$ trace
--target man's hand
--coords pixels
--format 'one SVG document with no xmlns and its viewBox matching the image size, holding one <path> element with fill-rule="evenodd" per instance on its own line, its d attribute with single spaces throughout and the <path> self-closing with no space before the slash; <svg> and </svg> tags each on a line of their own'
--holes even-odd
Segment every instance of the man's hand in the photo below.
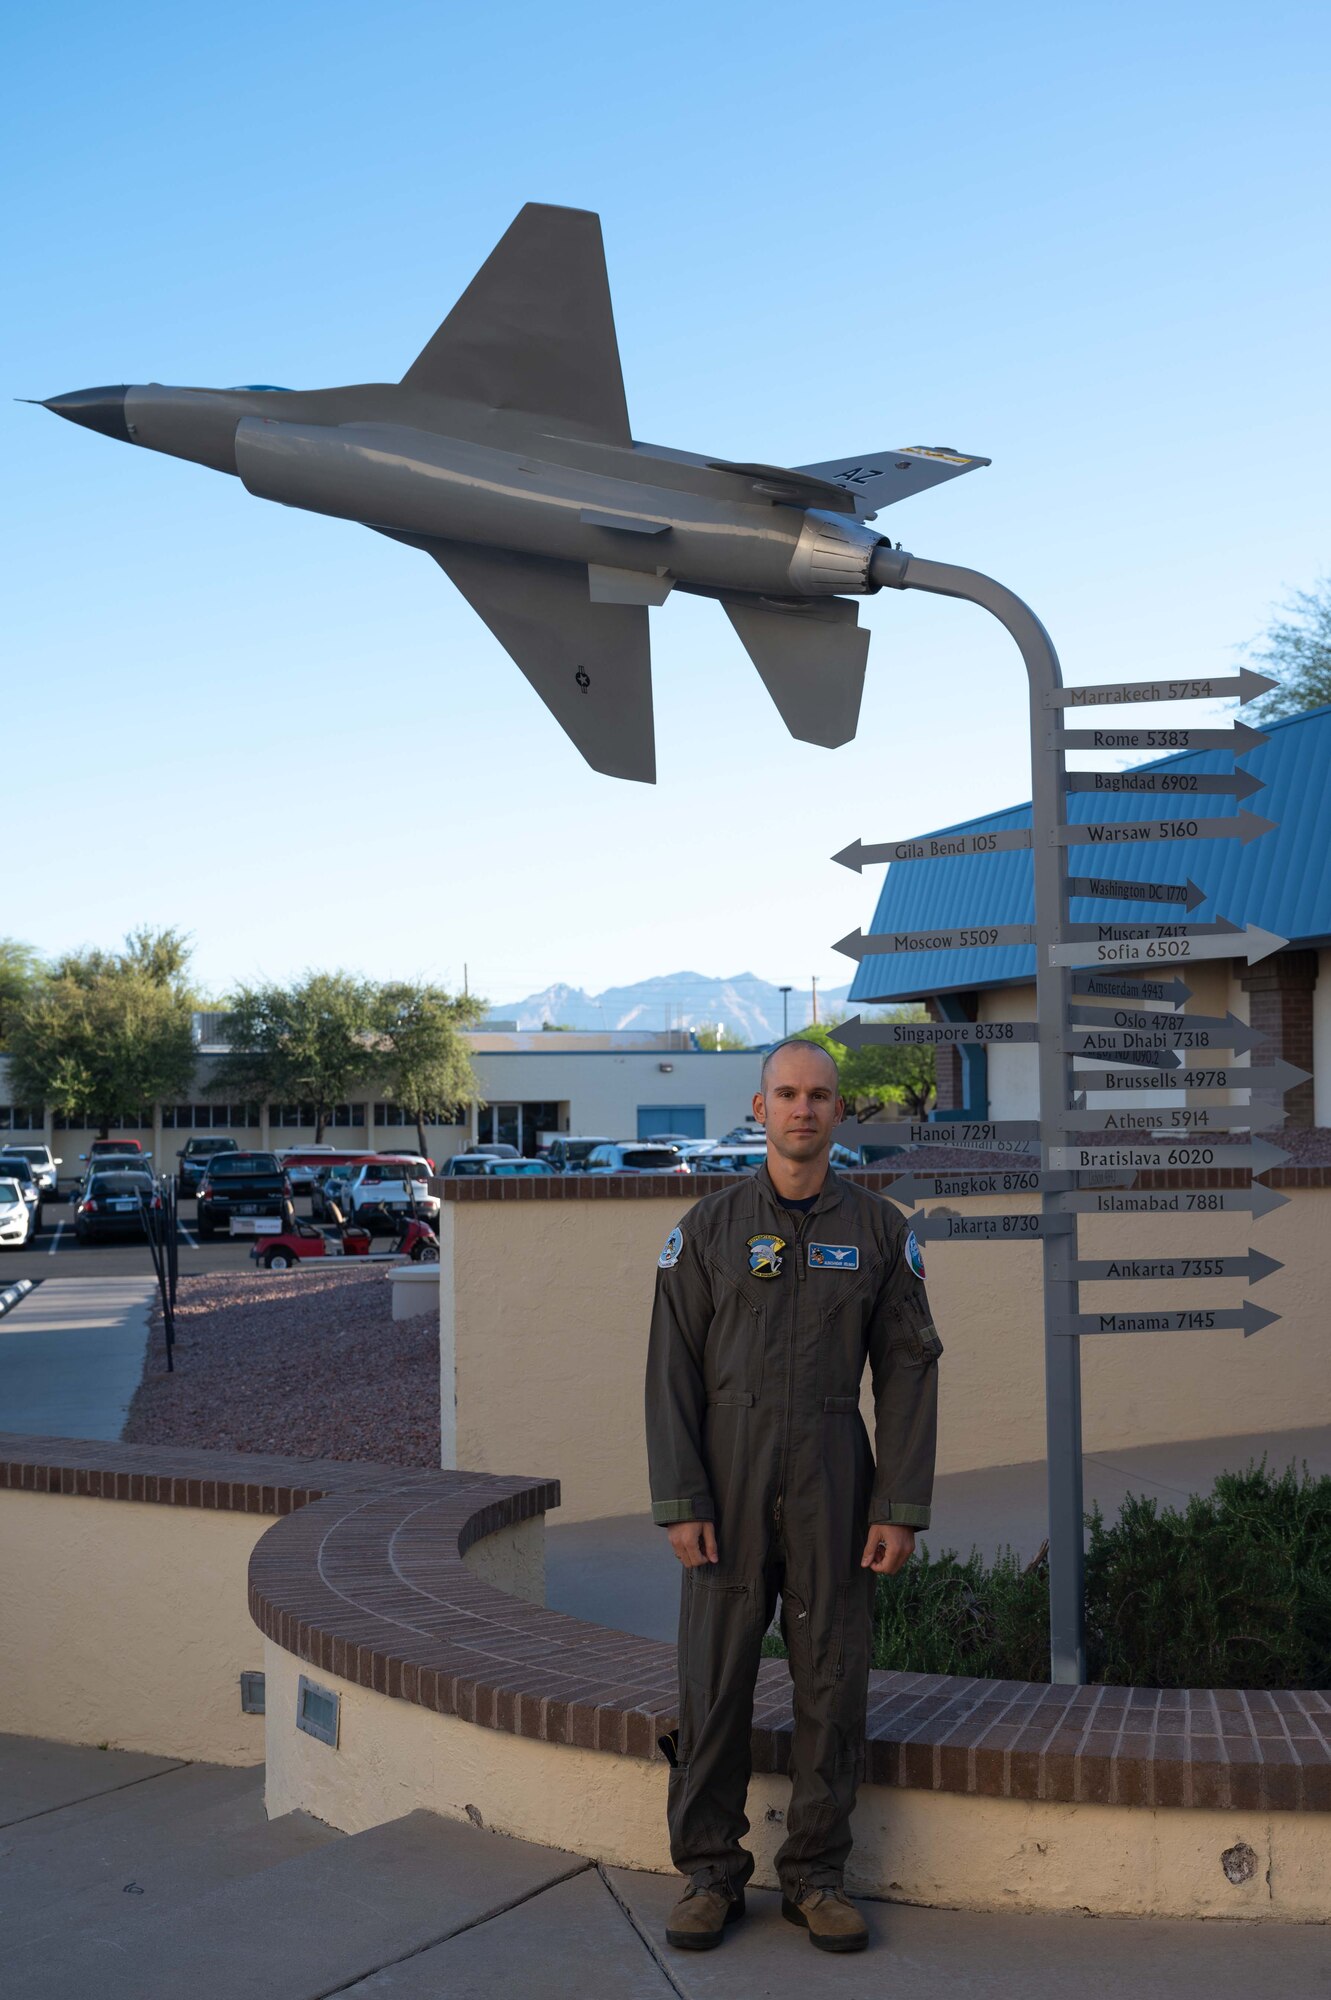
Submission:
<svg viewBox="0 0 1331 2000">
<path fill-rule="evenodd" d="M 719 1561 L 714 1525 L 711 1521 L 691 1521 L 673 1525 L 668 1530 L 669 1540 L 676 1555 L 687 1569 Z"/>
<path fill-rule="evenodd" d="M 915 1550 L 915 1529 L 903 1525 L 874 1523 L 870 1526 L 860 1565 L 878 1574 L 891 1575 L 900 1572 Z"/>
</svg>

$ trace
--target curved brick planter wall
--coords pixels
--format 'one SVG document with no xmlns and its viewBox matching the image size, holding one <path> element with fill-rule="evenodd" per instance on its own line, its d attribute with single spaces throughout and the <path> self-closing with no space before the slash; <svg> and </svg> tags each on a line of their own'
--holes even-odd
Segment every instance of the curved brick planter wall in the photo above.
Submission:
<svg viewBox="0 0 1331 2000">
<path fill-rule="evenodd" d="M 0 1439 L 0 1488 L 282 1517 L 259 1540 L 250 1561 L 249 1610 L 262 1631 L 284 1650 L 330 1675 L 404 1702 L 516 1736 L 659 1762 L 656 1736 L 674 1720 L 674 1650 L 528 1604 L 484 1582 L 461 1559 L 472 1543 L 558 1505 L 557 1482 L 9 1435 Z M 870 1691 L 868 1783 L 1025 1801 L 1308 1812 L 1331 1809 L 1331 1696 L 1307 1693 L 1072 1688 L 875 1672 Z M 790 1740 L 789 1683 L 783 1662 L 761 1668 L 753 1746 L 757 1771 L 784 1771 Z"/>
</svg>

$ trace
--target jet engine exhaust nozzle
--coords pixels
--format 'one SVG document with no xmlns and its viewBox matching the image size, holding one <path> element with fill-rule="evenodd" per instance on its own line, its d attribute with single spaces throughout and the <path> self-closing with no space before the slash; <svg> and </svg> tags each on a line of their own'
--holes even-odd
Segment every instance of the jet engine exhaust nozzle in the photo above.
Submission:
<svg viewBox="0 0 1331 2000">
<path fill-rule="evenodd" d="M 44 400 L 43 407 L 79 425 L 124 442 L 134 442 L 134 436 L 126 420 L 125 403 L 129 384 L 86 389 L 68 393 Z"/>
</svg>

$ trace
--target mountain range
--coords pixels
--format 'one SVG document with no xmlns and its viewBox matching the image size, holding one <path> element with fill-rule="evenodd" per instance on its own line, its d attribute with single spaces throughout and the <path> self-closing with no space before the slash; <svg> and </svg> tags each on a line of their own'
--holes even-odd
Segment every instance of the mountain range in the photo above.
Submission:
<svg viewBox="0 0 1331 2000">
<path fill-rule="evenodd" d="M 696 1027 L 704 1023 L 717 1024 L 751 1044 L 773 1041 L 783 1033 L 783 997 L 779 986 L 747 972 L 727 977 L 714 977 L 687 970 L 608 988 L 596 994 L 562 983 L 491 1008 L 493 1020 L 516 1021 L 520 1030 L 537 1030 L 546 1022 L 573 1028 L 602 1029 Z M 788 996 L 788 1023 L 790 1033 L 809 1024 L 812 1017 L 812 991 L 807 987 L 793 987 Z M 849 985 L 818 990 L 818 1018 L 843 1011 L 849 990 Z"/>
</svg>

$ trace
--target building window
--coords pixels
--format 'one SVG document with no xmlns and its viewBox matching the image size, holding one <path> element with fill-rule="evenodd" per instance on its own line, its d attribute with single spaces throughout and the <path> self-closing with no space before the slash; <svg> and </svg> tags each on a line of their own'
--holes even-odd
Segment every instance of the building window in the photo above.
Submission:
<svg viewBox="0 0 1331 2000">
<path fill-rule="evenodd" d="M 637 1136 L 640 1141 L 648 1141 L 659 1136 L 670 1135 L 683 1139 L 703 1139 L 706 1134 L 706 1111 L 704 1106 L 688 1105 L 671 1105 L 667 1106 L 638 1106 L 637 1111 Z"/>
<path fill-rule="evenodd" d="M 376 1127 L 415 1127 L 416 1114 L 397 1104 L 377 1100 L 374 1105 L 374 1123 Z M 423 1122 L 428 1126 L 461 1127 L 468 1123 L 467 1106 L 449 1106 L 427 1111 Z"/>
<path fill-rule="evenodd" d="M 212 1129 L 234 1129 L 257 1128 L 261 1125 L 260 1107 L 256 1104 L 227 1104 L 211 1103 L 162 1106 L 162 1129 L 200 1131 Z"/>
<path fill-rule="evenodd" d="M 45 1123 L 44 1110 L 30 1107 L 0 1105 L 0 1131 L 43 1131 Z"/>
<path fill-rule="evenodd" d="M 53 1122 L 56 1130 L 97 1130 L 104 1121 L 108 1132 L 152 1130 L 153 1119 L 151 1114 L 114 1117 L 102 1121 L 91 1110 L 72 1114 L 56 1114 Z"/>
<path fill-rule="evenodd" d="M 271 1127 L 284 1130 L 312 1128 L 317 1126 L 317 1109 L 312 1103 L 271 1105 L 269 1122 Z M 342 1104 L 332 1107 L 325 1119 L 325 1126 L 346 1129 L 364 1128 L 366 1121 L 366 1103 Z"/>
</svg>

